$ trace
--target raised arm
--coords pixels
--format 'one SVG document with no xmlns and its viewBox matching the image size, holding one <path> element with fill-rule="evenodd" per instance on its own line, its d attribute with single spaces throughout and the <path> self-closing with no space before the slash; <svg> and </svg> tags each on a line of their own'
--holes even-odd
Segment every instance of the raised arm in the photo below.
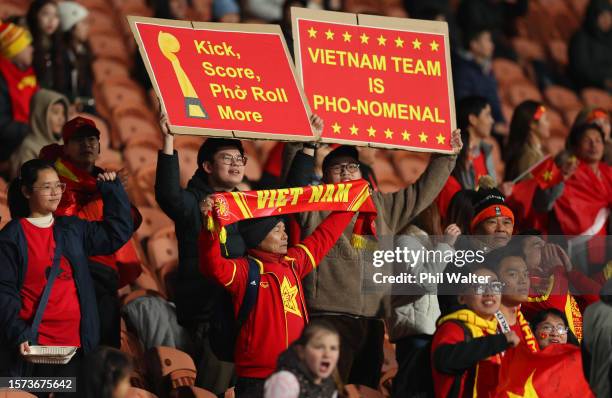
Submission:
<svg viewBox="0 0 612 398">
<path fill-rule="evenodd" d="M 296 259 L 296 265 L 302 278 L 312 271 L 321 261 L 341 236 L 355 214 L 354 212 L 332 212 L 319 225 L 310 236 L 309 236 L 300 243 L 288 250 L 287 256 Z"/>
<path fill-rule="evenodd" d="M 88 256 L 101 255 L 108 255 L 113 253 L 123 246 L 131 237 L 133 233 L 133 220 L 131 212 L 131 206 L 127 194 L 115 173 L 103 173 L 98 176 L 98 189 L 102 196 L 103 204 L 103 221 L 89 222 L 81 220 L 84 225 L 84 243 L 85 251 Z"/>
</svg>

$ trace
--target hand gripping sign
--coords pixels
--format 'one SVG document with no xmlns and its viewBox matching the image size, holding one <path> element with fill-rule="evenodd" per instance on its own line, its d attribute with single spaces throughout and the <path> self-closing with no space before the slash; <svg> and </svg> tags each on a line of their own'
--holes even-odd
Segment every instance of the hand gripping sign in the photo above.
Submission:
<svg viewBox="0 0 612 398">
<path fill-rule="evenodd" d="M 271 25 L 204 23 L 137 17 L 127 17 L 154 88 L 168 117 L 172 133 L 213 136 L 298 141 L 315 141 L 308 119 L 310 111 L 298 86 L 280 27 Z"/>
<path fill-rule="evenodd" d="M 425 21 L 292 8 L 294 47 L 297 70 L 308 100 L 314 112 L 326 121 L 321 141 L 367 146 L 447 153 L 451 152 L 450 136 L 455 127 L 454 101 L 447 24 L 442 22 Z"/>
</svg>

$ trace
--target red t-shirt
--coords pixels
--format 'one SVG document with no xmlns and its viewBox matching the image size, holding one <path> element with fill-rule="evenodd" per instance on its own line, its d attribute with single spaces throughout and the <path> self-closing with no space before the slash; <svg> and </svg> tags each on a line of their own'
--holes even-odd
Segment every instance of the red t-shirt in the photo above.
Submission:
<svg viewBox="0 0 612 398">
<path fill-rule="evenodd" d="M 43 316 L 39 329 L 38 343 L 42 345 L 63 346 L 80 346 L 80 321 L 81 317 L 79 300 L 71 266 L 63 255 L 60 262 L 61 271 L 54 282 Z M 27 261 L 27 267 L 23 285 L 20 292 L 22 305 L 19 315 L 21 319 L 31 324 L 47 281 L 47 275 L 52 265 L 55 247 L 52 227 L 37 227 L 25 219 L 21 219 L 21 223 L 28 246 Z"/>
</svg>

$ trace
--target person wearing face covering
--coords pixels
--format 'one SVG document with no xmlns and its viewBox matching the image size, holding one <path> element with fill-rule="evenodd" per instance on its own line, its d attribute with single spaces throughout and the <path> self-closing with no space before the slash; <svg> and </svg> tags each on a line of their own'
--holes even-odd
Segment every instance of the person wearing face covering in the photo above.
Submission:
<svg viewBox="0 0 612 398">
<path fill-rule="evenodd" d="M 26 161 L 37 157 L 41 149 L 46 146 L 52 144 L 62 144 L 62 138 L 61 134 L 63 125 L 67 120 L 69 104 L 68 99 L 63 95 L 55 91 L 44 89 L 40 89 L 33 97 L 31 102 L 30 125 L 30 130 L 20 147 L 13 153 L 10 159 L 12 179 L 17 177 L 21 165 Z"/>
</svg>

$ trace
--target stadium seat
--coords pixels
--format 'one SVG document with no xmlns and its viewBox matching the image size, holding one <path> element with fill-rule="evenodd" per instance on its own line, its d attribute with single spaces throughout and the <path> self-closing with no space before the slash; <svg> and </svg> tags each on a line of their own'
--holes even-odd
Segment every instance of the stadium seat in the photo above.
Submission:
<svg viewBox="0 0 612 398">
<path fill-rule="evenodd" d="M 139 206 L 158 207 L 155 197 L 154 187 L 156 176 L 157 164 L 149 164 L 141 167 L 134 175 L 134 184 L 131 185 L 135 188 L 128 192 L 136 205 Z"/>
<path fill-rule="evenodd" d="M 150 207 L 140 207 L 139 210 L 143 218 L 143 222 L 139 228 L 134 234 L 137 240 L 142 243 L 143 239 L 151 237 L 155 232 L 167 227 L 172 226 L 173 224 L 172 220 L 165 215 L 161 210 Z"/>
<path fill-rule="evenodd" d="M 504 86 L 512 83 L 523 82 L 527 82 L 528 80 L 523 71 L 520 65 L 510 60 L 501 58 L 497 58 L 492 61 L 493 72 L 497 81 L 499 85 Z"/>
<path fill-rule="evenodd" d="M 131 58 L 125 43 L 125 41 L 122 36 L 110 35 L 107 33 L 99 33 L 91 36 L 90 35 L 89 42 L 91 50 L 94 56 L 98 58 L 109 58 L 117 61 L 128 67 L 132 65 L 133 60 Z M 112 18 L 104 17 L 100 14 L 96 14 L 96 18 L 105 18 L 109 21 L 113 24 L 105 26 L 115 26 L 116 22 Z"/>
<path fill-rule="evenodd" d="M 134 387 L 132 387 L 128 390 L 127 397 L 125 398 L 158 398 L 157 395 L 143 389 Z"/>
<path fill-rule="evenodd" d="M 567 44 L 562 40 L 552 40 L 548 43 L 548 47 L 547 47 L 550 58 L 556 63 L 563 68 L 567 66 L 569 62 Z"/>
<path fill-rule="evenodd" d="M 150 349 L 145 355 L 145 360 L 147 373 L 152 383 L 154 392 L 165 395 L 164 392 L 184 386 L 194 386 L 196 377 L 196 368 L 192 358 L 186 353 L 174 348 L 168 347 L 161 346 Z"/>
<path fill-rule="evenodd" d="M 195 171 L 198 167 L 197 157 L 199 149 L 203 141 L 200 137 L 177 136 L 175 139 L 175 148 L 178 153 L 180 174 L 180 183 L 182 187 L 186 187 L 188 182 L 193 176 Z"/>
<path fill-rule="evenodd" d="M 538 42 L 526 38 L 518 37 L 512 40 L 512 46 L 520 58 L 525 61 L 542 60 L 544 59 L 544 52 L 541 46 Z"/>
<path fill-rule="evenodd" d="M 27 8 L 8 2 L 10 3 L 6 3 L 0 4 L 0 19 L 5 20 L 11 17 L 20 16 L 24 16 L 27 12 Z"/>
<path fill-rule="evenodd" d="M 546 150 L 546 153 L 550 154 L 553 156 L 555 156 L 565 148 L 565 143 L 566 139 L 564 135 L 558 135 L 555 131 L 551 131 L 551 136 L 543 142 L 543 146 Z"/>
<path fill-rule="evenodd" d="M 569 110 L 582 109 L 582 104 L 574 92 L 564 87 L 556 85 L 551 85 L 544 90 L 544 96 L 547 102 L 554 108 L 558 111 L 562 113 Z"/>
<path fill-rule="evenodd" d="M 264 165 L 268 158 L 270 152 L 278 143 L 278 141 L 264 140 L 254 141 L 254 144 L 257 150 L 257 154 L 259 161 L 260 159 L 260 164 Z"/>
<path fill-rule="evenodd" d="M 161 147 L 161 134 L 157 123 L 155 123 L 143 112 L 137 112 L 132 109 L 125 109 L 117 115 L 113 116 L 115 130 L 118 141 L 120 145 L 131 146 L 137 140 L 154 142 Z"/>
<path fill-rule="evenodd" d="M 566 137 L 568 133 L 568 129 L 565 125 L 562 116 L 557 112 L 549 108 L 548 112 L 548 117 L 550 124 L 550 128 L 551 134 L 554 134 Z"/>
<path fill-rule="evenodd" d="M 36 395 L 31 394 L 27 392 L 19 390 L 0 389 L 0 398 L 36 398 Z"/>
<path fill-rule="evenodd" d="M 136 173 L 140 168 L 147 165 L 156 164 L 157 160 L 158 152 L 160 148 L 159 143 L 153 142 L 147 140 L 143 141 L 139 139 L 137 143 L 131 144 L 124 149 L 124 159 L 128 168 L 132 173 Z"/>
<path fill-rule="evenodd" d="M 112 59 L 104 58 L 98 58 L 92 62 L 92 68 L 94 76 L 95 83 L 102 83 L 109 79 L 118 78 L 129 79 L 130 76 L 129 71 L 125 65 Z"/>
<path fill-rule="evenodd" d="M 123 168 L 123 158 L 121 152 L 112 149 L 106 148 L 103 150 L 101 150 L 99 159 L 96 163 L 96 165 L 106 170 L 118 171 Z M 127 186 L 126 189 L 130 189 Z"/>
<path fill-rule="evenodd" d="M 600 107 L 609 111 L 612 111 L 612 96 L 605 91 L 597 88 L 586 88 L 581 91 L 581 97 L 583 101 L 586 105 Z"/>
<path fill-rule="evenodd" d="M 514 107 L 518 106 L 522 101 L 529 100 L 542 101 L 542 97 L 539 91 L 533 84 L 524 83 L 522 84 L 515 84 L 508 87 L 507 92 L 507 99 L 510 104 Z"/>
<path fill-rule="evenodd" d="M 178 243 L 174 231 L 174 226 L 173 226 L 162 229 L 152 236 L 151 236 L 147 243 L 147 250 L 148 258 L 153 269 L 158 269 L 169 263 L 176 263 L 178 260 Z"/>
</svg>

